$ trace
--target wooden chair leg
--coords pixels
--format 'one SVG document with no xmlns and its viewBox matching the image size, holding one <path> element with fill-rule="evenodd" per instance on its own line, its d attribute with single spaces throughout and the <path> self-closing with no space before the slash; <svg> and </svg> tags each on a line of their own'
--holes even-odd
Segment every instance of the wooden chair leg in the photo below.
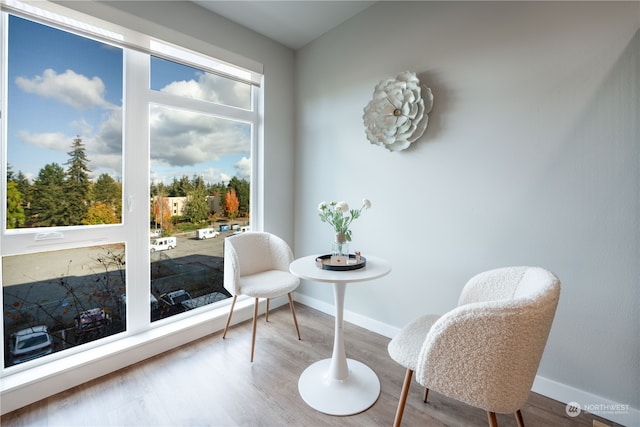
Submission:
<svg viewBox="0 0 640 427">
<path fill-rule="evenodd" d="M 519 410 L 517 410 L 515 414 L 516 419 L 518 427 L 524 427 L 524 423 L 521 411 Z"/>
<path fill-rule="evenodd" d="M 497 420 L 495 412 L 487 412 L 489 424 L 490 427 L 498 427 L 498 426 Z"/>
<path fill-rule="evenodd" d="M 253 323 L 252 339 L 251 354 L 251 362 L 253 362 L 254 358 L 254 353 L 256 334 L 257 319 L 258 313 L 259 298 L 255 298 L 254 306 Z"/>
<path fill-rule="evenodd" d="M 425 387 L 423 399 L 424 403 L 428 402 L 427 401 L 429 390 L 427 387 Z"/>
<path fill-rule="evenodd" d="M 266 301 L 265 319 L 266 322 L 268 322 L 269 308 L 269 298 L 267 298 Z"/>
<path fill-rule="evenodd" d="M 299 340 L 301 340 L 300 331 L 299 333 L 299 328 L 295 311 L 294 304 L 291 293 L 288 293 L 288 297 L 290 308 L 292 313 L 295 326 L 297 334 Z"/>
<path fill-rule="evenodd" d="M 407 398 L 410 386 L 413 370 L 407 369 L 397 409 L 394 421 L 393 427 L 400 427 Z"/>
<path fill-rule="evenodd" d="M 233 298 L 231 306 L 227 319 L 222 338 L 224 339 L 226 336 L 227 331 L 228 327 L 229 327 L 233 312 L 237 297 L 237 295 L 234 295 Z"/>
</svg>

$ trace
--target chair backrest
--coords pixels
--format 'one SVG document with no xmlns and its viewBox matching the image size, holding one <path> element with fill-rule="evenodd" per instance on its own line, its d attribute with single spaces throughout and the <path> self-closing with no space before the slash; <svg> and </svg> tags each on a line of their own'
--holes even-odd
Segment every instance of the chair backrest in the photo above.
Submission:
<svg viewBox="0 0 640 427">
<path fill-rule="evenodd" d="M 458 307 L 444 315 L 433 325 L 423 345 L 416 371 L 416 380 L 424 386 L 456 399 L 491 412 L 508 413 L 517 411 L 527 399 L 541 359 L 558 303 L 560 291 L 560 281 L 553 273 L 538 267 L 509 267 L 481 273 L 469 280 L 461 294 Z"/>
<path fill-rule="evenodd" d="M 240 277 L 271 270 L 288 271 L 290 263 L 294 260 L 292 251 L 286 242 L 275 234 L 264 232 L 249 231 L 235 235 L 226 238 L 224 244 L 224 256 L 225 260 L 224 275 L 224 287 L 233 294 L 240 294 L 239 283 Z"/>
</svg>

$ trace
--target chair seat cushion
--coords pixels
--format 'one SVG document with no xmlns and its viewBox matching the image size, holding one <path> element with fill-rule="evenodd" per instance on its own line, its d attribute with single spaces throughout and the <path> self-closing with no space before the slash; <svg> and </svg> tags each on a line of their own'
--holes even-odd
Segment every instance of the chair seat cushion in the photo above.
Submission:
<svg viewBox="0 0 640 427">
<path fill-rule="evenodd" d="M 285 295 L 297 288 L 300 282 L 299 278 L 286 271 L 276 270 L 269 270 L 262 272 L 240 277 L 239 281 L 240 285 L 241 294 L 258 298 L 273 298 Z"/>
<path fill-rule="evenodd" d="M 425 315 L 416 319 L 403 328 L 390 342 L 388 346 L 388 351 L 391 358 L 404 367 L 415 371 L 417 366 L 419 355 L 428 333 L 432 326 L 440 317 L 439 315 Z"/>
</svg>

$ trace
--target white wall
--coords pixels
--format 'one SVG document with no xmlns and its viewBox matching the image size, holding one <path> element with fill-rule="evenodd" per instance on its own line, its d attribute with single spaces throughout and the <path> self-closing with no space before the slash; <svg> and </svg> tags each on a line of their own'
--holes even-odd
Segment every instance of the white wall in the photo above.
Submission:
<svg viewBox="0 0 640 427">
<path fill-rule="evenodd" d="M 354 239 L 350 248 L 389 259 L 393 265 L 392 274 L 374 282 L 349 286 L 345 306 L 352 319 L 386 330 L 397 328 L 425 312 L 443 313 L 453 307 L 466 280 L 482 270 L 509 265 L 539 265 L 554 271 L 562 281 L 561 300 L 536 383 L 537 390 L 561 400 L 588 404 L 615 403 L 631 406 L 624 414 L 601 414 L 629 425 L 640 424 L 639 214 L 640 202 L 640 3 L 550 2 L 393 2 L 376 4 L 297 52 L 296 95 L 297 110 L 295 216 L 295 252 L 299 256 L 329 251 L 333 231 L 318 219 L 316 207 L 321 200 L 345 200 L 356 206 L 364 196 L 372 200 L 374 206 L 353 224 Z M 367 142 L 361 116 L 377 82 L 406 70 L 414 71 L 434 92 L 435 102 L 426 134 L 407 151 L 392 153 Z M 327 307 L 333 302 L 330 287 L 305 282 L 299 290 L 300 300 Z"/>
</svg>

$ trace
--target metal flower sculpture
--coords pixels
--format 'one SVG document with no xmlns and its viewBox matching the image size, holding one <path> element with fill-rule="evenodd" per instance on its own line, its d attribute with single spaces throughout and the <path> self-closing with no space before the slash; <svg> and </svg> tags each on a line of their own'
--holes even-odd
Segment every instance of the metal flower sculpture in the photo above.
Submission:
<svg viewBox="0 0 640 427">
<path fill-rule="evenodd" d="M 391 151 L 398 151 L 406 149 L 425 132 L 428 122 L 428 114 L 431 110 L 433 105 L 433 95 L 430 89 L 421 85 L 415 73 L 407 71 L 399 74 L 394 78 L 381 81 L 375 88 L 372 99 L 364 109 L 363 118 L 367 137 L 372 144 L 382 146 Z"/>
</svg>

